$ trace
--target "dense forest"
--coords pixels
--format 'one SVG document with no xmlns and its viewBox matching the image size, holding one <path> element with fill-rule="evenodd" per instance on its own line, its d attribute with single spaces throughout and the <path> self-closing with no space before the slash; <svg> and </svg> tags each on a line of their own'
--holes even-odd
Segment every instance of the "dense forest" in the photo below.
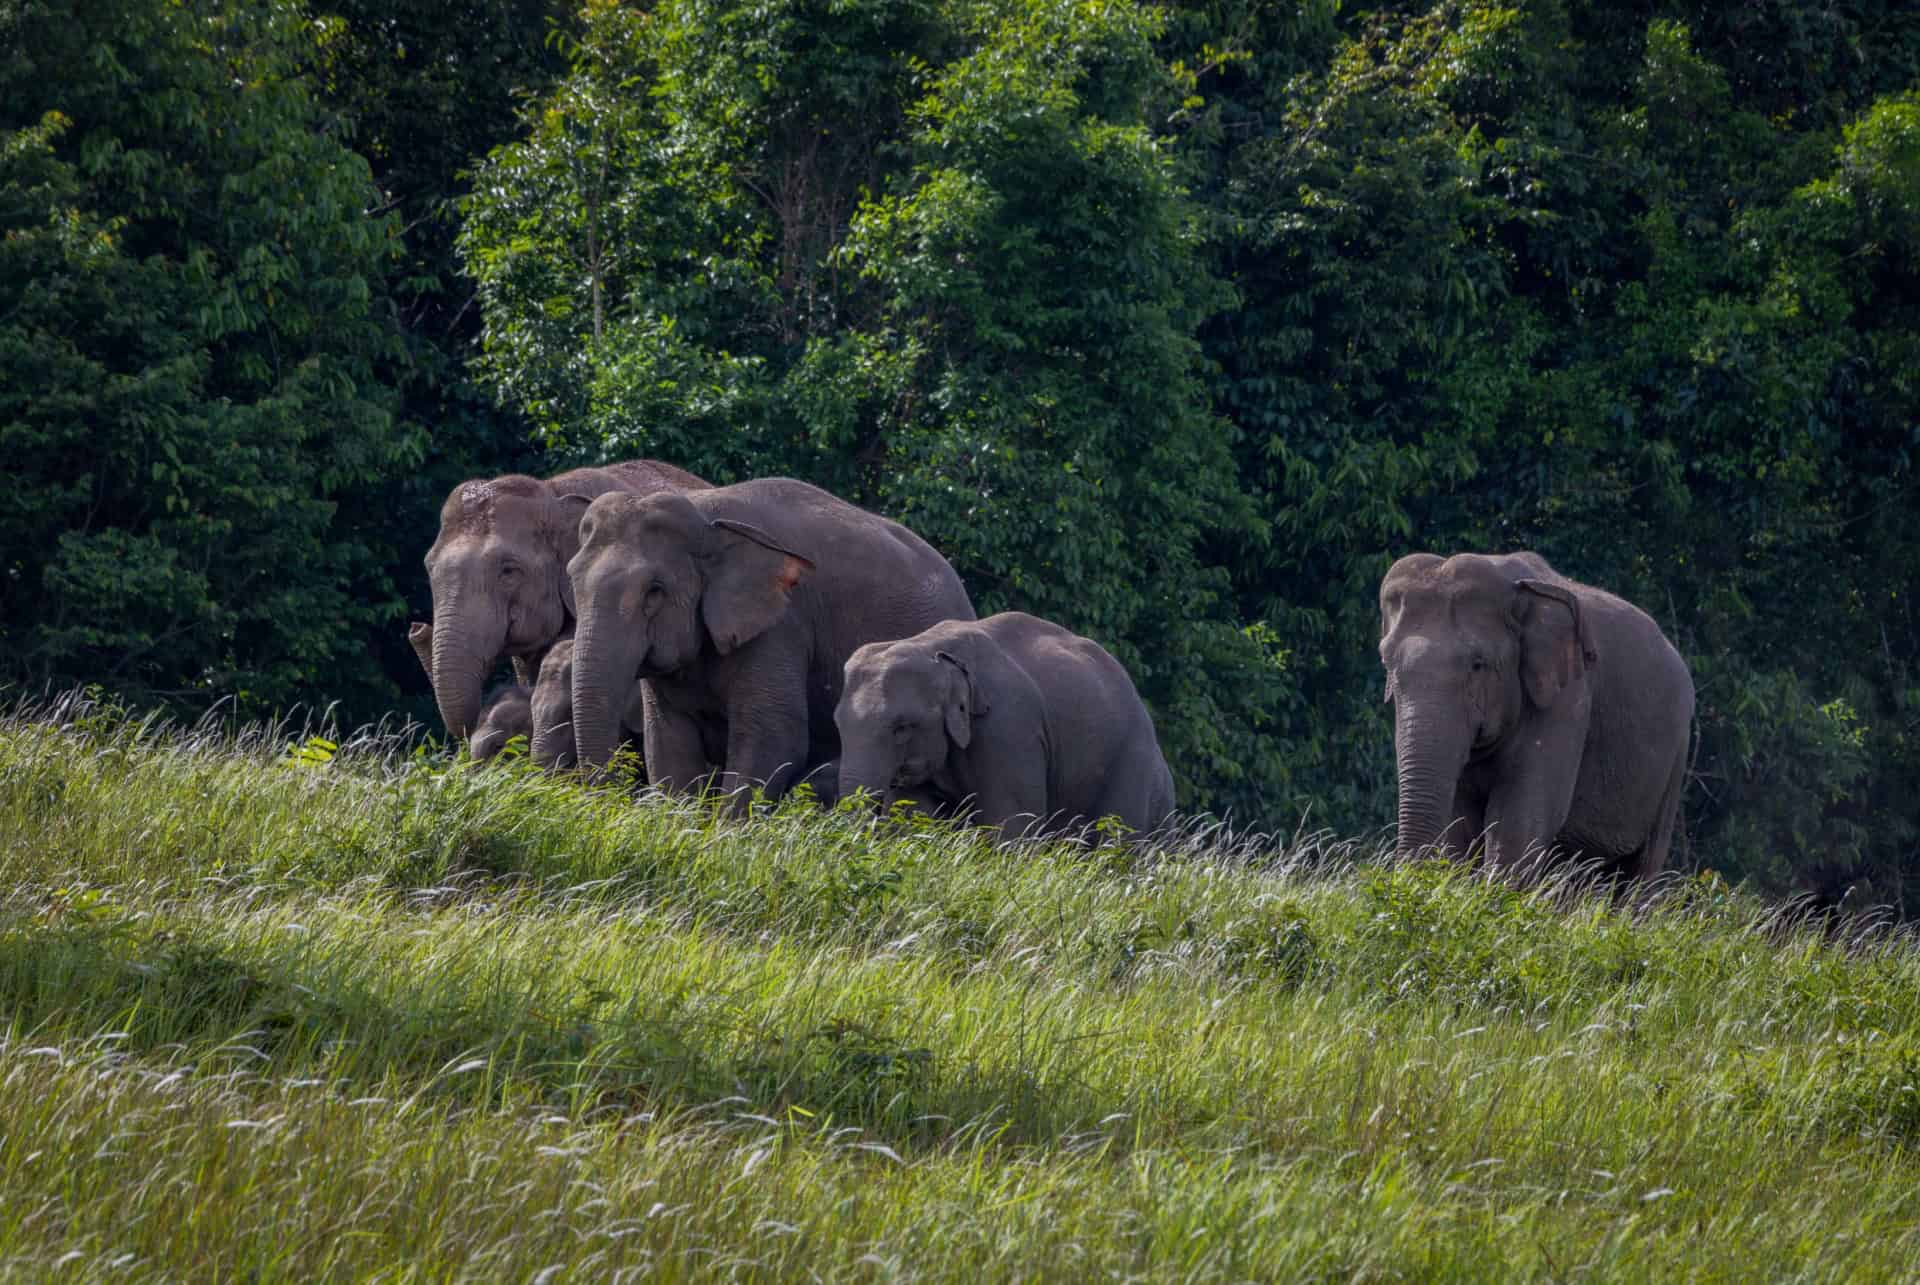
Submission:
<svg viewBox="0 0 1920 1285">
<path fill-rule="evenodd" d="M 1350 5 L 1227 0 L 1155 8 L 1064 0 L 657 0 L 653 2 L 0 0 L 0 677 L 15 694 L 80 683 L 190 714 L 224 700 L 239 718 L 332 702 L 344 722 L 432 710 L 404 631 L 427 611 L 421 562 L 448 487 L 463 477 L 653 455 L 717 480 L 792 474 L 908 522 L 952 558 L 982 611 L 1026 608 L 1099 638 L 1127 663 L 1151 704 L 1186 807 L 1226 811 L 1241 825 L 1366 833 L 1392 820 L 1392 725 L 1381 700 L 1376 584 L 1400 553 L 1526 548 L 1649 609 L 1691 663 L 1700 697 L 1681 857 L 1767 889 L 1920 909 L 1920 495 L 1920 11 L 1897 0 Z"/>
</svg>

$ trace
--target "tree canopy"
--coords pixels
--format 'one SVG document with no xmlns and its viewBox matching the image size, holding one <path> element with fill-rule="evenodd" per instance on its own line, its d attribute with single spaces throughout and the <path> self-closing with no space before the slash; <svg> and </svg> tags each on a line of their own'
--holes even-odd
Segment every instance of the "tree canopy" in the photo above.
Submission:
<svg viewBox="0 0 1920 1285">
<path fill-rule="evenodd" d="M 419 462 L 420 440 L 395 425 L 393 392 L 380 373 L 397 353 L 377 311 L 391 267 L 393 228 L 364 214 L 372 197 L 367 163 L 338 138 L 292 70 L 297 55 L 286 15 L 240 7 L 218 11 L 130 3 L 21 5 L 0 12 L 0 99 L 0 222 L 0 447 L 9 465 L 0 514 L 0 595 L 11 668 L 32 680 L 82 677 L 132 692 L 200 701 L 228 693 L 258 704 L 335 690 L 365 698 L 336 668 L 363 628 L 383 618 L 388 594 L 348 502 L 356 492 Z"/>
</svg>

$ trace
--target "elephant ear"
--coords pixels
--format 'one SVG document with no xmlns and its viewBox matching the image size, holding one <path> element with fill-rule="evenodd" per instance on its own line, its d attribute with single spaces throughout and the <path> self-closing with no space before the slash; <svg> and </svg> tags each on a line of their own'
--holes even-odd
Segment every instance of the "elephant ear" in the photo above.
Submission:
<svg viewBox="0 0 1920 1285">
<path fill-rule="evenodd" d="M 770 534 L 748 523 L 727 519 L 712 519 L 708 525 L 721 535 L 712 559 L 713 566 L 701 603 L 702 618 L 719 654 L 726 655 L 770 628 L 785 612 L 793 587 L 816 569 L 812 561 L 779 545 Z"/>
<path fill-rule="evenodd" d="M 1550 708 L 1562 692 L 1584 675 L 1588 664 L 1597 659 L 1588 642 L 1578 596 L 1563 586 L 1535 579 L 1516 580 L 1517 600 L 1514 608 L 1520 625 L 1522 677 L 1529 700 L 1540 709 Z"/>
<path fill-rule="evenodd" d="M 952 743 L 962 749 L 968 748 L 971 740 L 973 719 L 987 713 L 988 704 L 967 665 L 949 651 L 941 650 L 935 652 L 935 659 L 948 665 L 952 670 L 943 707 L 945 729 Z"/>
<path fill-rule="evenodd" d="M 577 619 L 576 597 L 567 565 L 579 545 L 578 525 L 591 501 L 591 497 L 576 493 L 566 493 L 555 498 L 557 532 L 555 552 L 559 562 L 559 590 L 563 606 L 568 616 Z"/>
</svg>

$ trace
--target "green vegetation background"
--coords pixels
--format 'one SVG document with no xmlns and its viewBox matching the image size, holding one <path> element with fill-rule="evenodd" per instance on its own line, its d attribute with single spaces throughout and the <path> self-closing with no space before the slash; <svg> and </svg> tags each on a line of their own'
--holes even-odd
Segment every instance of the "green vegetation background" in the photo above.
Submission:
<svg viewBox="0 0 1920 1285">
<path fill-rule="evenodd" d="M 1364 832 L 1391 817 L 1391 730 L 1379 701 L 1373 585 L 1401 552 L 1526 547 L 1649 608 L 1684 650 L 1701 689 L 1685 857 L 1763 886 L 1920 908 L 1920 535 L 1913 478 L 1920 417 L 1920 12 L 1905 3 L 1195 3 L 1164 7 L 1035 0 L 660 0 L 652 6 L 515 2 L 176 4 L 161 0 L 0 0 L 0 673 L 26 690 L 81 681 L 190 712 L 231 696 L 242 715 L 337 700 L 344 722 L 428 709 L 403 626 L 426 611 L 420 563 L 445 489 L 460 476 L 654 454 L 715 478 L 793 473 L 904 518 L 951 555 L 983 610 L 1026 607 L 1098 636 L 1127 661 L 1150 698 L 1187 807 L 1229 809 L 1244 824 Z"/>
</svg>

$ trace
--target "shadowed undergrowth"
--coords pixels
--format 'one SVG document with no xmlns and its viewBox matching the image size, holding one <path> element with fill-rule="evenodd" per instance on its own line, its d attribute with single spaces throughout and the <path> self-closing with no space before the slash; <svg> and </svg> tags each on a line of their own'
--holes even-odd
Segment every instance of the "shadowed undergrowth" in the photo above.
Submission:
<svg viewBox="0 0 1920 1285">
<path fill-rule="evenodd" d="M 73 706 L 0 722 L 0 1188 L 0 1266 L 13 1275 L 358 1275 L 396 1266 L 433 1279 L 613 1274 L 949 1278 L 1003 1274 L 1466 1279 L 1574 1274 L 1838 1279 L 1899 1274 L 1920 1253 L 1920 951 L 1893 931 L 1830 940 L 1708 880 L 1683 881 L 1638 910 L 1560 888 L 1523 896 L 1442 864 L 1392 865 L 1319 837 L 1277 844 L 1198 828 L 1167 850 L 997 848 L 979 835 L 792 802 L 739 824 L 710 807 L 583 788 L 524 768 L 472 771 L 370 735 L 336 747 L 271 733 L 180 732 Z"/>
</svg>

